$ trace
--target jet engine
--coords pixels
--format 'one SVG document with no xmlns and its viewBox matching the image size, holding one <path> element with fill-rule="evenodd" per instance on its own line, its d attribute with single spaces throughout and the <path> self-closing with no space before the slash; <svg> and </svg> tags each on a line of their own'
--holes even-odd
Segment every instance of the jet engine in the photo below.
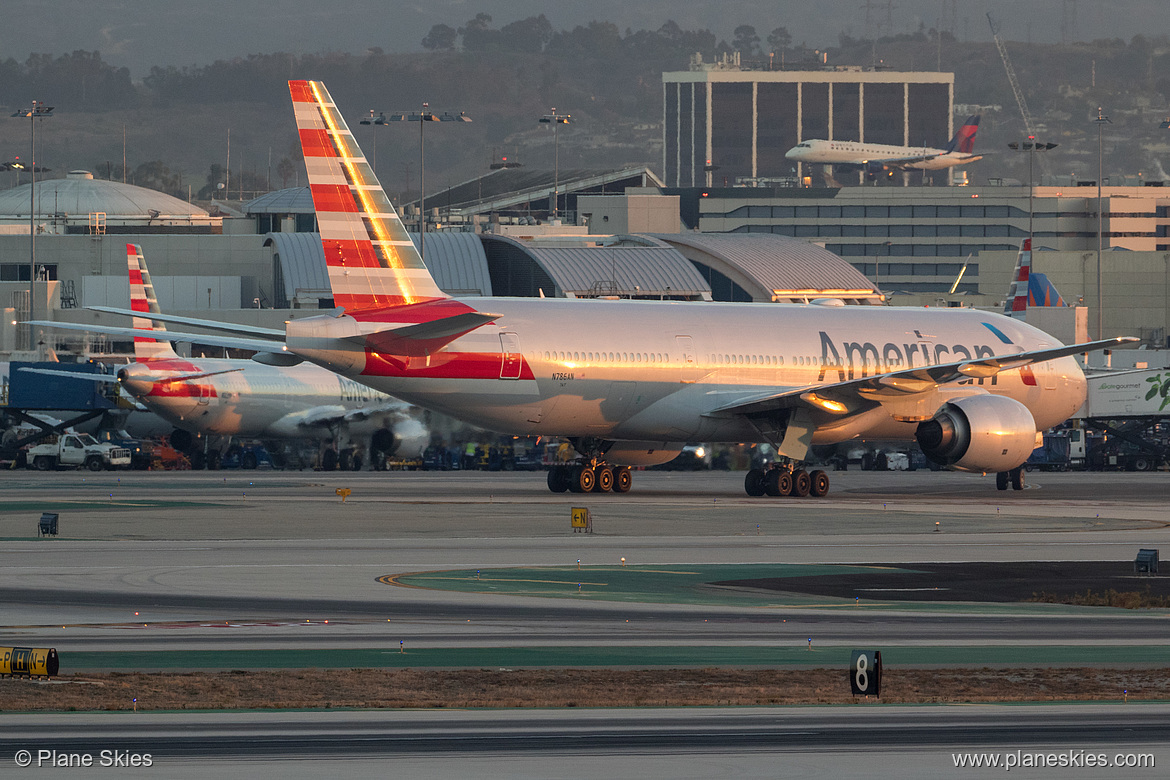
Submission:
<svg viewBox="0 0 1170 780">
<path fill-rule="evenodd" d="M 393 454 L 398 448 L 401 442 L 395 435 L 393 431 L 387 428 L 380 428 L 371 435 L 371 449 L 389 455 Z"/>
<path fill-rule="evenodd" d="M 1012 398 L 991 395 L 975 395 L 956 399 L 945 404 L 931 420 L 918 424 L 916 439 L 927 458 L 938 464 L 959 470 L 977 472 L 1001 472 L 1010 470 L 1023 464 L 1036 446 L 1036 430 L 1034 418 L 1028 408 Z"/>
<path fill-rule="evenodd" d="M 650 466 L 668 463 L 681 453 L 684 446 L 683 443 L 634 441 L 621 441 L 617 442 L 604 451 L 605 459 L 612 464 L 631 466 Z"/>
</svg>

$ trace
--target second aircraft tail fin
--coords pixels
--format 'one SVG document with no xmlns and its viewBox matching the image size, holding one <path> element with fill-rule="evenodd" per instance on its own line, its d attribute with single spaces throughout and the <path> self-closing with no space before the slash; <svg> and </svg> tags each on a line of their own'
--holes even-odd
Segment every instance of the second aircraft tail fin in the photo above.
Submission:
<svg viewBox="0 0 1170 780">
<path fill-rule="evenodd" d="M 126 244 L 131 310 L 148 314 L 161 314 L 150 276 L 140 246 L 135 244 Z M 169 340 L 166 339 L 166 327 L 145 317 L 133 317 L 133 329 L 156 334 L 151 336 L 134 336 L 135 357 L 140 360 L 177 357 Z"/>
<path fill-rule="evenodd" d="M 1005 301 L 1003 313 L 1008 316 L 1023 319 L 1026 315 L 1029 281 L 1031 266 L 1031 239 L 1025 239 L 1022 244 Z"/>
<path fill-rule="evenodd" d="M 980 115 L 973 115 L 967 119 L 965 123 L 961 126 L 946 148 L 946 152 L 958 152 L 964 154 L 970 154 L 973 150 L 974 141 L 980 120 Z"/>
</svg>

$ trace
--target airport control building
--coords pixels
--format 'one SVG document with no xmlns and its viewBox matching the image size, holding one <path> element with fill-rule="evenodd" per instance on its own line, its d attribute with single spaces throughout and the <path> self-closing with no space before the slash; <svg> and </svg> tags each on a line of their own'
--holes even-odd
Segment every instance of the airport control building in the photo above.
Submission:
<svg viewBox="0 0 1170 780">
<path fill-rule="evenodd" d="M 921 144 L 943 146 L 953 135 L 954 74 L 938 72 L 901 72 L 845 67 L 803 71 L 741 70 L 734 62 L 711 64 L 695 59 L 689 70 L 663 73 L 664 104 L 662 177 L 668 187 L 764 185 L 799 181 L 807 172 L 784 156 L 786 151 L 805 139 L 845 140 L 907 146 Z"/>
</svg>

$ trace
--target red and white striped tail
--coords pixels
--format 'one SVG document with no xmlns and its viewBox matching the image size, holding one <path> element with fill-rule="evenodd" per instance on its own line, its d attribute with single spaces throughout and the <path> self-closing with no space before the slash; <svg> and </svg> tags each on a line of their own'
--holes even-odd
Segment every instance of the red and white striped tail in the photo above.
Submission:
<svg viewBox="0 0 1170 780">
<path fill-rule="evenodd" d="M 161 313 L 140 245 L 127 244 L 127 261 L 130 290 L 131 310 L 139 312 L 157 314 Z M 133 317 L 133 329 L 162 334 L 161 339 L 144 336 L 135 336 L 134 341 L 136 359 L 141 360 L 177 357 L 169 340 L 165 340 L 166 329 L 161 323 L 155 324 L 151 319 L 140 317 Z"/>
<path fill-rule="evenodd" d="M 315 81 L 289 81 L 289 85 L 335 304 L 351 312 L 366 309 L 390 307 L 449 297 L 441 291 L 429 273 L 357 143 L 323 84 Z"/>
<path fill-rule="evenodd" d="M 1013 278 L 1004 307 L 1004 313 L 1008 316 L 1021 319 L 1026 316 L 1032 255 L 1031 246 L 1031 239 L 1025 239 L 1019 253 Z"/>
</svg>

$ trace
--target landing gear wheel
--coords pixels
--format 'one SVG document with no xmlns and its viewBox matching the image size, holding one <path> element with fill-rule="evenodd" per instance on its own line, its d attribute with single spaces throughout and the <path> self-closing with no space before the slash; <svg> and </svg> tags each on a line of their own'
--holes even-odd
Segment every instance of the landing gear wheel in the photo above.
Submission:
<svg viewBox="0 0 1170 780">
<path fill-rule="evenodd" d="M 996 484 L 997 490 L 1004 491 L 1008 490 L 1009 472 L 997 472 L 996 477 Z"/>
<path fill-rule="evenodd" d="M 336 469 L 338 465 L 338 453 L 332 449 L 326 449 L 323 454 L 321 466 L 323 471 L 332 471 Z"/>
<path fill-rule="evenodd" d="M 547 478 L 547 483 L 550 490 L 555 493 L 563 493 L 569 490 L 569 485 L 567 468 L 558 466 L 550 469 Z"/>
<path fill-rule="evenodd" d="M 1009 472 L 1011 483 L 1013 490 L 1019 491 L 1024 489 L 1025 485 L 1024 469 L 1021 467 L 1017 467 Z"/>
<path fill-rule="evenodd" d="M 817 497 L 823 497 L 828 494 L 830 486 L 830 480 L 828 474 L 822 470 L 814 470 L 810 475 L 810 495 Z"/>
<path fill-rule="evenodd" d="M 798 470 L 793 473 L 791 495 L 798 497 L 807 497 L 811 489 L 811 480 L 809 474 L 803 470 Z"/>
<path fill-rule="evenodd" d="M 749 496 L 758 497 L 765 495 L 765 472 L 760 469 L 750 469 L 745 476 L 745 491 Z"/>
<path fill-rule="evenodd" d="M 776 497 L 787 496 L 791 495 L 793 486 L 792 473 L 782 468 L 777 469 L 773 469 L 766 473 L 764 481 L 765 491 L 769 496 Z"/>
<path fill-rule="evenodd" d="M 207 464 L 205 455 L 201 450 L 197 450 L 190 453 L 189 458 L 190 466 L 192 470 L 202 470 L 206 468 Z"/>
<path fill-rule="evenodd" d="M 247 470 L 255 470 L 258 466 L 258 460 L 256 455 L 251 452 L 245 452 L 241 458 L 241 468 Z"/>
<path fill-rule="evenodd" d="M 596 486 L 595 488 L 597 492 L 611 492 L 614 484 L 614 476 L 613 469 L 607 465 L 602 465 L 595 467 L 594 472 Z"/>
<path fill-rule="evenodd" d="M 209 470 L 218 470 L 221 468 L 222 456 L 218 451 L 213 450 L 206 455 L 206 468 Z"/>
<path fill-rule="evenodd" d="M 596 478 L 593 468 L 589 466 L 577 466 L 572 468 L 570 473 L 569 488 L 571 492 L 578 493 L 589 493 L 593 491 L 596 483 Z"/>
<path fill-rule="evenodd" d="M 617 493 L 625 493 L 629 492 L 632 486 L 632 476 L 629 469 L 625 467 L 617 467 L 613 469 L 614 476 L 613 491 Z"/>
</svg>

